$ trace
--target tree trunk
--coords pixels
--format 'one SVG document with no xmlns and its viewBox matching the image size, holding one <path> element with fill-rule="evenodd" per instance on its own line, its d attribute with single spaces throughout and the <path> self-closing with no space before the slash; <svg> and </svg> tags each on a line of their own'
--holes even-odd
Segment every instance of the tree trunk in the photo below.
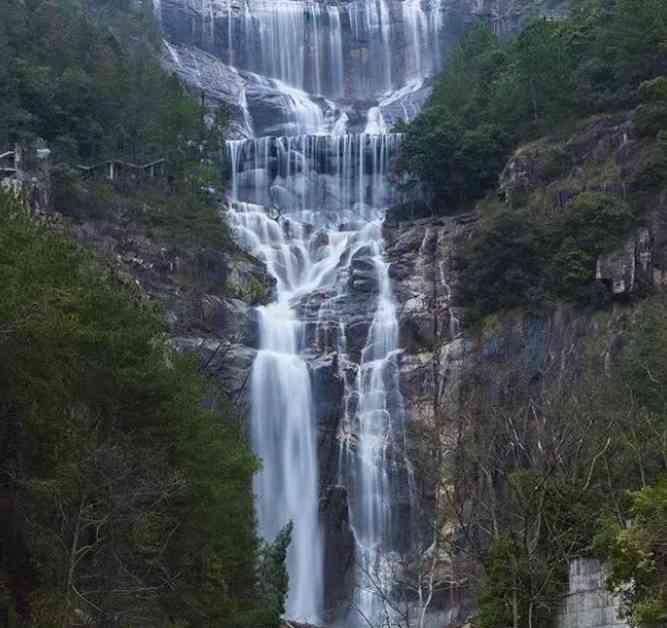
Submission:
<svg viewBox="0 0 667 628">
<path fill-rule="evenodd" d="M 60 628 L 68 628 L 71 606 L 71 589 L 73 584 L 76 564 L 78 547 L 81 530 L 81 517 L 84 505 L 84 498 L 82 495 L 76 517 L 75 526 L 69 556 L 69 564 L 67 577 L 65 585 L 65 607 L 61 621 Z"/>
<path fill-rule="evenodd" d="M 513 579 L 512 604 L 513 618 L 513 628 L 519 628 L 519 620 L 518 597 L 517 584 L 516 569 L 514 570 Z"/>
</svg>

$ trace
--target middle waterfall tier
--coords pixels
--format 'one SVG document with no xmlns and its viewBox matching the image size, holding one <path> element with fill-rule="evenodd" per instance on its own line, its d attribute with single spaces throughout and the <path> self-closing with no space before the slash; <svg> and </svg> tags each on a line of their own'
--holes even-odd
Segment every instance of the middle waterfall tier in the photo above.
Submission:
<svg viewBox="0 0 667 628">
<path fill-rule="evenodd" d="M 394 193 L 389 181 L 391 173 L 391 162 L 400 145 L 401 134 L 372 135 L 368 134 L 348 134 L 344 135 L 307 135 L 287 137 L 271 137 L 227 142 L 226 148 L 228 161 L 231 167 L 232 198 L 270 207 L 280 211 L 308 210 L 329 211 L 355 210 L 361 218 L 368 219 L 375 215 L 374 210 L 386 207 L 392 202 Z"/>
</svg>

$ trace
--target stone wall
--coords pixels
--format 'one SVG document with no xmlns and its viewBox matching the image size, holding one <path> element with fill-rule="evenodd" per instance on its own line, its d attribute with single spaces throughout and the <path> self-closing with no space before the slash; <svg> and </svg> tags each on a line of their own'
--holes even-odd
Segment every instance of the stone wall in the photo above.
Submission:
<svg viewBox="0 0 667 628">
<path fill-rule="evenodd" d="M 620 600 L 606 590 L 604 569 L 598 560 L 586 559 L 577 559 L 570 564 L 569 579 L 569 590 L 557 619 L 556 628 L 629 628 L 629 624 L 619 616 Z"/>
</svg>

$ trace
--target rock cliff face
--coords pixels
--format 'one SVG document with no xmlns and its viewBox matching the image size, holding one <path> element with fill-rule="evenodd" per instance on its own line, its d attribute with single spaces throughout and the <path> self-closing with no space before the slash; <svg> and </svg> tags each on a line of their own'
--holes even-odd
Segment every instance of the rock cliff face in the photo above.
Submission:
<svg viewBox="0 0 667 628">
<path fill-rule="evenodd" d="M 597 280 L 603 283 L 615 299 L 639 296 L 645 291 L 665 287 L 667 263 L 667 245 L 664 218 L 667 201 L 664 191 L 659 183 L 646 178 L 646 172 L 655 159 L 655 138 L 642 135 L 635 123 L 638 110 L 621 114 L 595 117 L 580 124 L 575 133 L 565 140 L 545 140 L 520 148 L 508 162 L 501 176 L 498 194 L 510 205 L 526 200 L 537 191 L 543 195 L 542 204 L 550 212 L 559 212 L 573 197 L 582 192 L 603 192 L 625 199 L 632 198 L 635 208 L 641 216 L 640 226 L 631 233 L 624 244 L 616 250 L 599 258 L 597 262 Z"/>
<path fill-rule="evenodd" d="M 399 304 L 400 343 L 403 349 L 401 364 L 401 385 L 408 415 L 415 421 L 431 421 L 440 399 L 453 394 L 462 371 L 461 361 L 466 349 L 460 310 L 455 306 L 453 258 L 457 242 L 472 229 L 477 218 L 476 214 L 466 214 L 451 218 L 424 219 L 408 223 L 385 224 L 385 235 L 387 242 L 387 254 Z"/>
<path fill-rule="evenodd" d="M 379 5 L 349 0 L 335 4 L 300 0 L 282 0 L 279 7 L 269 0 L 254 0 L 250 3 L 233 0 L 160 0 L 153 3 L 165 38 L 164 64 L 189 84 L 202 91 L 214 102 L 224 103 L 231 115 L 231 136 L 245 137 L 270 135 L 272 128 L 291 116 L 291 105 L 266 77 L 274 78 L 309 93 L 319 94 L 330 101 L 319 103 L 325 109 L 332 109 L 334 100 L 339 111 L 329 111 L 333 119 L 345 112 L 351 130 L 363 131 L 366 126 L 366 110 L 378 106 L 389 129 L 396 121 L 414 116 L 430 94 L 430 76 L 441 66 L 449 46 L 469 23 L 481 19 L 489 22 L 500 35 L 509 36 L 528 20 L 540 16 L 555 18 L 563 16 L 568 2 L 561 0 L 391 0 Z M 437 39 L 440 52 L 436 53 L 425 42 Z M 299 50 L 300 62 L 294 63 L 290 49 Z M 277 27 L 279 35 L 267 38 L 265 34 Z"/>
<path fill-rule="evenodd" d="M 134 222 L 125 215 L 109 211 L 104 218 L 69 223 L 67 229 L 79 241 L 93 250 L 113 267 L 115 273 L 128 285 L 136 289 L 138 298 L 152 298 L 163 307 L 172 341 L 177 348 L 196 353 L 207 371 L 219 380 L 229 397 L 244 413 L 247 409 L 247 380 L 257 344 L 257 326 L 253 306 L 268 300 L 274 284 L 267 274 L 264 264 L 240 250 L 232 241 L 223 249 L 191 244 L 177 244 L 157 238 L 142 224 Z"/>
<path fill-rule="evenodd" d="M 395 121 L 414 116 L 430 93 L 430 77 L 439 68 L 443 56 L 431 46 L 437 39 L 439 48 L 445 49 L 451 36 L 443 25 L 448 13 L 441 0 L 412 1 L 388 0 L 378 4 L 347 0 L 336 4 L 298 0 L 238 2 L 234 0 L 161 0 L 153 5 L 165 38 L 164 63 L 190 85 L 202 90 L 214 102 L 224 102 L 231 115 L 230 138 L 273 135 L 295 135 L 299 132 L 285 133 L 285 122 L 293 118 L 294 103 L 284 96 L 287 85 L 298 98 L 297 91 L 320 96 L 318 105 L 333 122 L 343 114 L 349 130 L 362 131 L 367 127 L 366 111 L 371 107 L 379 107 L 388 129 Z"/>
<path fill-rule="evenodd" d="M 592 359 L 602 375 L 623 346 L 623 323 L 636 301 L 653 292 L 664 289 L 667 266 L 667 229 L 664 218 L 667 207 L 667 194 L 662 186 L 640 186 L 641 170 L 650 161 L 655 139 L 642 137 L 634 123 L 635 111 L 613 116 L 600 116 L 583 122 L 571 136 L 521 147 L 509 160 L 499 182 L 498 195 L 509 205 L 539 199 L 544 209 L 557 214 L 569 200 L 582 191 L 601 191 L 632 200 L 642 219 L 615 250 L 598 258 L 596 280 L 607 295 L 607 305 L 596 310 L 564 303 L 553 304 L 536 313 L 527 308 L 497 313 L 474 327 L 466 324 L 465 313 L 458 305 L 461 285 L 455 261 L 457 249 L 477 232 L 480 216 L 476 211 L 453 216 L 385 224 L 387 254 L 399 304 L 401 339 L 401 387 L 406 409 L 413 421 L 429 423 L 441 412 L 454 412 L 474 393 L 491 404 L 509 392 L 526 398 L 542 386 L 568 386 Z M 465 597 L 435 601 L 434 612 L 444 613 L 453 621 L 465 621 Z M 562 626 L 573 624 L 577 610 L 568 602 L 560 622 Z M 616 625 L 610 605 L 605 611 L 608 623 L 582 622 L 581 626 Z"/>
<path fill-rule="evenodd" d="M 465 13 L 488 20 L 493 26 L 495 31 L 502 36 L 508 36 L 515 32 L 529 19 L 543 16 L 552 19 L 557 19 L 563 16 L 567 10 L 567 1 L 561 0 L 462 0 L 462 8 Z"/>
<path fill-rule="evenodd" d="M 584 339 L 600 332 L 595 312 L 566 305 L 557 306 L 538 316 L 518 311 L 498 315 L 477 334 L 466 328 L 464 312 L 457 307 L 459 281 L 453 260 L 458 246 L 474 235 L 480 215 L 472 213 L 385 225 L 388 256 L 400 306 L 401 345 L 404 350 L 401 368 L 401 378 L 405 399 L 413 417 L 430 420 L 434 402 L 456 399 L 458 384 L 482 363 L 504 359 L 528 369 L 524 374 L 527 380 L 538 376 L 545 359 L 550 358 L 566 370 L 580 357 Z M 638 193 L 642 167 L 650 158 L 655 140 L 641 137 L 634 125 L 634 112 L 612 116 L 600 116 L 584 122 L 570 137 L 560 140 L 546 140 L 519 148 L 508 162 L 500 178 L 498 194 L 509 205 L 523 201 L 529 196 L 539 197 L 544 209 L 558 213 L 568 201 L 582 191 L 602 191 L 625 198 L 632 194 L 641 216 L 640 223 L 617 249 L 598 258 L 596 277 L 618 311 L 646 293 L 664 288 L 667 268 L 667 228 L 664 217 L 667 207 L 667 196 L 661 186 Z"/>
</svg>

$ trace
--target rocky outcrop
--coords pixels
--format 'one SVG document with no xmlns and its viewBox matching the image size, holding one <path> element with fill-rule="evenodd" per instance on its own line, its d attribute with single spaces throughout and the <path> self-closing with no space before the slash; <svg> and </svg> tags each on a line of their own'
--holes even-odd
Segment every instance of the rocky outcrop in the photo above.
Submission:
<svg viewBox="0 0 667 628">
<path fill-rule="evenodd" d="M 553 303 L 536 312 L 524 307 L 498 312 L 472 327 L 466 323 L 465 312 L 460 307 L 457 250 L 477 232 L 480 216 L 477 212 L 401 222 L 388 222 L 385 226 L 388 262 L 400 306 L 401 362 L 401 388 L 409 419 L 428 423 L 441 414 L 454 414 L 472 394 L 485 405 L 509 398 L 527 398 L 545 385 L 567 389 L 591 363 L 603 374 L 622 349 L 624 325 L 635 301 L 665 286 L 667 231 L 667 193 L 662 185 L 639 187 L 639 173 L 652 156 L 656 139 L 642 137 L 634 126 L 634 111 L 611 116 L 598 116 L 583 122 L 568 139 L 546 139 L 519 148 L 507 163 L 499 182 L 498 195 L 507 205 L 550 217 L 562 212 L 568 202 L 584 190 L 619 196 L 637 210 L 637 224 L 615 249 L 597 258 L 595 280 L 607 294 L 606 305 L 598 310 L 566 303 Z M 455 602 L 440 599 L 434 606 L 433 616 L 465 622 L 466 597 Z M 610 605 L 595 610 L 605 621 L 594 623 L 592 609 L 582 626 L 615 626 Z M 561 626 L 577 625 L 579 611 L 571 603 L 560 618 Z M 585 594 L 574 590 L 573 598 Z"/>
<path fill-rule="evenodd" d="M 229 125 L 227 131 L 230 137 L 248 137 L 252 135 L 251 121 L 240 97 L 247 90 L 248 79 L 243 77 L 236 69 L 224 63 L 213 55 L 197 47 L 179 45 L 165 41 L 162 62 L 163 66 L 170 72 L 174 73 L 184 83 L 205 96 L 211 106 L 223 106 L 229 118 Z"/>
<path fill-rule="evenodd" d="M 456 244 L 470 232 L 477 218 L 476 214 L 465 214 L 460 216 L 418 220 L 408 223 L 386 224 L 385 229 L 387 256 L 399 306 L 400 345 L 403 349 L 401 360 L 401 386 L 407 414 L 414 421 L 430 421 L 442 400 L 456 396 L 459 382 L 460 369 L 454 365 L 461 360 L 467 343 L 462 334 L 462 311 L 455 304 L 453 258 Z"/>
<path fill-rule="evenodd" d="M 582 192 L 603 192 L 631 202 L 631 206 L 641 217 L 640 224 L 616 250 L 604 255 L 597 261 L 596 279 L 606 285 L 614 299 L 628 298 L 665 285 L 667 265 L 667 232 L 664 217 L 667 206 L 667 195 L 659 185 L 652 188 L 646 185 L 642 178 L 643 169 L 652 163 L 655 143 L 654 138 L 644 137 L 635 126 L 636 111 L 617 114 L 596 116 L 579 124 L 579 128 L 566 140 L 544 139 L 518 149 L 511 158 L 501 174 L 498 188 L 499 196 L 510 206 L 532 205 L 549 216 L 562 211 L 569 201 Z"/>
<path fill-rule="evenodd" d="M 538 190 L 546 192 L 545 203 L 561 209 L 574 195 L 587 190 L 624 194 L 623 182 L 628 178 L 624 167 L 636 161 L 638 152 L 642 149 L 641 140 L 635 135 L 631 113 L 597 116 L 580 123 L 580 128 L 565 140 L 545 138 L 517 149 L 507 163 L 500 176 L 498 191 L 501 198 L 510 206 L 520 206 L 526 202 L 530 194 Z M 592 164 L 600 164 L 593 173 Z"/>
<path fill-rule="evenodd" d="M 566 14 L 568 6 L 567 0 L 451 0 L 444 2 L 450 12 L 455 11 L 462 15 L 474 18 L 480 18 L 489 22 L 498 34 L 505 37 L 515 33 L 529 20 L 539 17 L 545 17 L 551 19 L 560 19 Z"/>
<path fill-rule="evenodd" d="M 268 301 L 273 285 L 262 263 L 243 252 L 230 241 L 227 247 L 216 248 L 156 239 L 142 223 L 133 222 L 125 216 L 108 211 L 104 219 L 88 219 L 83 222 L 69 222 L 66 227 L 75 239 L 92 249 L 112 266 L 117 277 L 124 283 L 134 289 L 139 297 L 153 299 L 162 306 L 172 342 L 177 349 L 197 354 L 203 367 L 218 379 L 231 400 L 244 410 L 246 406 L 247 381 L 257 345 L 257 326 L 253 306 Z"/>
<path fill-rule="evenodd" d="M 385 229 L 388 256 L 399 302 L 402 355 L 401 380 L 406 406 L 414 420 L 428 420 L 433 414 L 433 405 L 455 400 L 460 383 L 471 369 L 479 369 L 481 364 L 505 361 L 522 370 L 527 381 L 538 377 L 546 359 L 571 367 L 585 338 L 604 332 L 591 312 L 564 304 L 546 309 L 541 316 L 520 311 L 499 314 L 486 321 L 480 332 L 473 335 L 465 326 L 464 313 L 457 305 L 457 267 L 453 262 L 457 248 L 469 238 L 474 237 L 479 214 L 474 213 L 386 224 Z M 498 195 L 510 206 L 528 205 L 550 217 L 560 212 L 571 198 L 584 191 L 605 192 L 631 201 L 640 217 L 639 224 L 616 249 L 599 257 L 596 266 L 596 279 L 608 292 L 611 299 L 622 304 L 665 286 L 667 254 L 667 194 L 659 187 L 652 190 L 633 191 L 633 182 L 654 141 L 640 136 L 634 128 L 634 111 L 612 116 L 598 116 L 583 122 L 569 138 L 556 140 L 545 139 L 519 148 L 509 160 L 500 177 Z"/>
<path fill-rule="evenodd" d="M 354 567 L 355 557 L 355 542 L 351 526 L 347 489 L 341 485 L 330 485 L 326 489 L 321 500 L 320 508 L 322 515 L 322 528 L 324 532 L 324 561 L 325 571 L 324 575 L 325 593 L 324 607 L 327 617 L 334 618 L 340 615 L 340 609 L 352 598 L 353 582 L 351 575 Z"/>
</svg>

